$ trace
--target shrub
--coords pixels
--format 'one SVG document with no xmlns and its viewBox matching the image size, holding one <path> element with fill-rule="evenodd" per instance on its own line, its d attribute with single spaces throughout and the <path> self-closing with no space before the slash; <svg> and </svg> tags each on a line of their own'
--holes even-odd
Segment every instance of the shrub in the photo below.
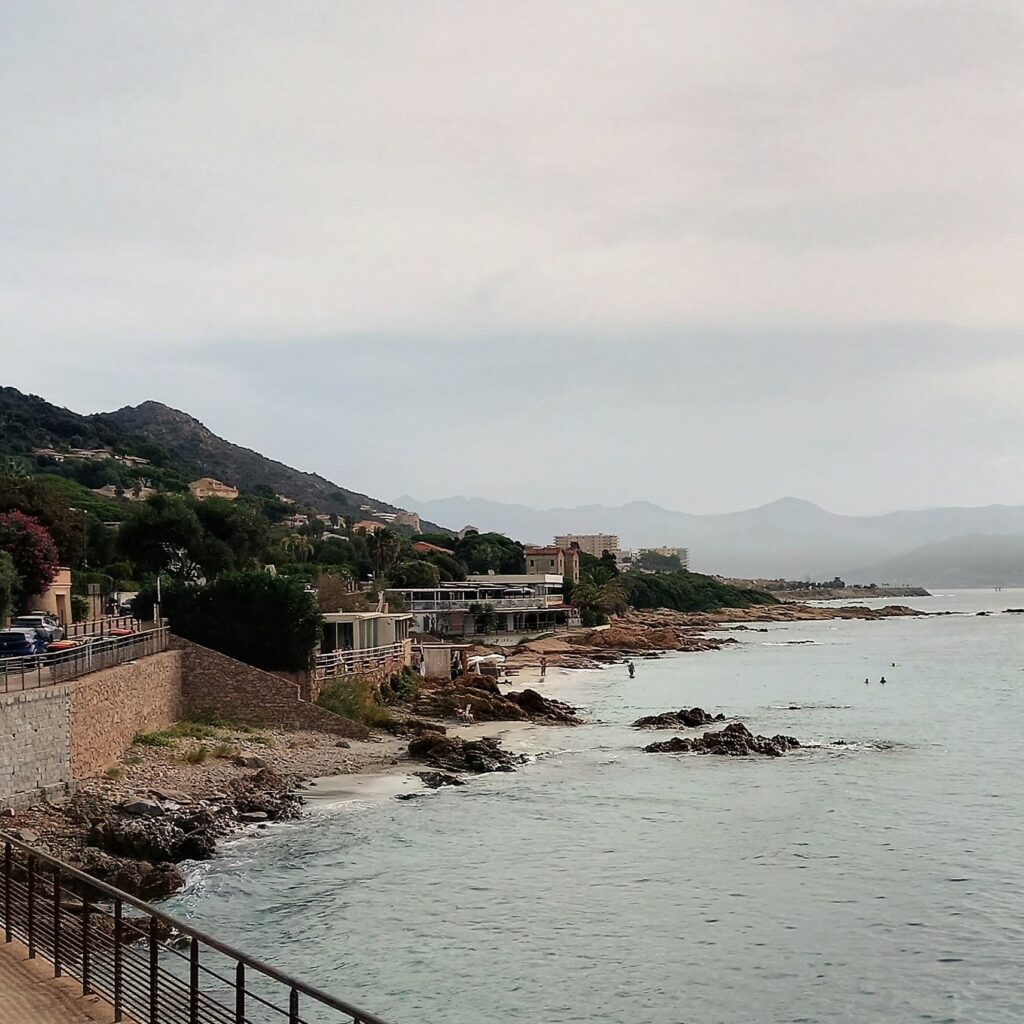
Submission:
<svg viewBox="0 0 1024 1024">
<path fill-rule="evenodd" d="M 133 743 L 144 746 L 159 747 L 170 747 L 173 743 L 173 739 L 166 732 L 160 731 L 136 733 L 133 739 Z"/>
<path fill-rule="evenodd" d="M 238 755 L 239 751 L 238 747 L 231 744 L 222 742 L 215 745 L 210 752 L 214 758 L 226 759 L 230 759 Z"/>
<path fill-rule="evenodd" d="M 338 715 L 371 727 L 390 729 L 397 725 L 397 720 L 393 714 L 381 701 L 376 687 L 370 680 L 359 676 L 349 676 L 332 680 L 324 686 L 317 701 L 320 706 Z"/>
<path fill-rule="evenodd" d="M 164 590 L 163 613 L 169 618 L 171 630 L 177 635 L 268 671 L 300 671 L 309 668 L 313 652 L 321 637 L 322 617 L 314 599 L 297 580 L 257 572 L 227 574 L 206 585 L 174 585 Z"/>
<path fill-rule="evenodd" d="M 182 761 L 189 764 L 199 764 L 205 762 L 210 755 L 210 749 L 204 746 L 195 746 L 184 752 L 181 756 Z"/>
<path fill-rule="evenodd" d="M 19 511 L 0 514 L 0 551 L 5 551 L 10 555 L 17 578 L 14 582 L 14 601 L 16 608 L 22 607 L 29 599 L 46 591 L 57 575 L 59 560 L 57 548 L 50 533 L 38 520 Z"/>
</svg>

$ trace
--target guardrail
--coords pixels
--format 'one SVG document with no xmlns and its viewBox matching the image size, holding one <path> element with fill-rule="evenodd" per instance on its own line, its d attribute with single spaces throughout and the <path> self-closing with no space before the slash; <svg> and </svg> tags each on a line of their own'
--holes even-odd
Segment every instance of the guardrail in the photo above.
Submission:
<svg viewBox="0 0 1024 1024">
<path fill-rule="evenodd" d="M 115 1022 L 129 1020 L 142 1024 L 330 1024 L 347 1020 L 359 1024 L 386 1024 L 382 1019 L 326 993 L 44 853 L 0 831 L 3 848 L 1 910 L 6 944 L 17 938 L 27 946 L 29 959 L 41 957 L 53 964 L 55 978 L 66 975 L 80 981 L 83 995 L 98 994 L 110 1004 Z"/>
<path fill-rule="evenodd" d="M 549 599 L 537 598 L 478 600 L 470 601 L 461 599 L 449 601 L 421 600 L 412 600 L 408 602 L 408 610 L 412 612 L 421 612 L 469 611 L 471 606 L 485 606 L 492 610 L 499 611 L 505 610 L 541 612 L 554 607 L 560 607 L 563 603 L 563 597 L 552 595 Z"/>
<path fill-rule="evenodd" d="M 22 658 L 0 658 L 0 693 L 23 691 L 71 681 L 85 675 L 166 650 L 169 644 L 169 630 L 165 625 L 153 629 L 121 637 L 105 637 L 85 640 L 76 647 Z"/>
<path fill-rule="evenodd" d="M 70 639 L 87 636 L 101 636 L 107 634 L 113 629 L 139 629 L 142 623 L 129 614 L 124 616 L 105 616 L 95 619 L 68 623 L 65 629 L 66 637 Z"/>
<path fill-rule="evenodd" d="M 394 666 L 399 662 L 404 663 L 406 645 L 402 642 L 359 650 L 339 650 L 325 654 L 321 654 L 316 657 L 314 669 L 315 677 L 321 680 L 341 675 L 356 674 Z"/>
</svg>

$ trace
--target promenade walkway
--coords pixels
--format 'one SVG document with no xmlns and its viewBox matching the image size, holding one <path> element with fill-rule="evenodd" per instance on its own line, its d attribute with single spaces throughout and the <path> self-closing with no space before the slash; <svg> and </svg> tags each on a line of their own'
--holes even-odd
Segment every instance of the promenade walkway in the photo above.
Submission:
<svg viewBox="0 0 1024 1024">
<path fill-rule="evenodd" d="M 76 982 L 69 979 L 54 979 L 52 965 L 42 959 L 28 960 L 26 947 L 16 941 L 6 945 L 0 940 L 0 1024 L 94 1024 L 113 1020 L 108 1005 L 95 996 L 86 997 L 76 994 Z"/>
</svg>

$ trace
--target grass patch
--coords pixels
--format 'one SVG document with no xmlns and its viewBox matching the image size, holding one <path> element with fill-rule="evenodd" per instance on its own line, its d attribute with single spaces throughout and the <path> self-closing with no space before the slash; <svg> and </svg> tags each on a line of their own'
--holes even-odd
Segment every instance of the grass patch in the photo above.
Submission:
<svg viewBox="0 0 1024 1024">
<path fill-rule="evenodd" d="M 152 732 L 137 732 L 133 738 L 133 743 L 144 746 L 155 747 L 168 747 L 173 745 L 173 738 L 165 731 L 156 731 Z"/>
<path fill-rule="evenodd" d="M 358 676 L 334 679 L 325 686 L 317 700 L 318 705 L 338 715 L 373 728 L 391 729 L 397 725 L 397 720 L 393 713 L 382 703 L 376 686 L 368 679 Z"/>
<path fill-rule="evenodd" d="M 199 764 L 205 762 L 210 755 L 210 749 L 204 746 L 195 746 L 186 751 L 181 755 L 181 759 L 184 763 L 193 764 Z"/>
<path fill-rule="evenodd" d="M 229 743 L 219 743 L 213 747 L 210 753 L 214 758 L 225 759 L 231 759 L 239 754 L 239 748 Z"/>
<path fill-rule="evenodd" d="M 120 766 L 112 766 L 106 770 L 105 775 L 108 778 L 114 780 L 120 780 L 124 775 L 124 769 Z"/>
<path fill-rule="evenodd" d="M 144 763 L 145 759 L 137 754 L 128 754 L 123 760 L 126 765 L 136 765 Z"/>
<path fill-rule="evenodd" d="M 217 733 L 218 727 L 194 720 L 188 720 L 175 723 L 164 732 L 175 738 L 206 739 L 214 737 Z"/>
<path fill-rule="evenodd" d="M 253 735 L 249 737 L 249 742 L 266 747 L 274 747 L 274 742 L 272 738 L 262 735 Z"/>
</svg>

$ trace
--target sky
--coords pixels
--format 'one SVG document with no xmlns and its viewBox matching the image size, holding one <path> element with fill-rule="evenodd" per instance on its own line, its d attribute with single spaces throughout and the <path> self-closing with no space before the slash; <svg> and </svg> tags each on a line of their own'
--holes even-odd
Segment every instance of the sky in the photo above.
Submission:
<svg viewBox="0 0 1024 1024">
<path fill-rule="evenodd" d="M 573 0 L 132 2 L 7 2 L 0 18 L 0 381 L 85 413 L 156 399 L 190 412 L 227 439 L 383 499 L 463 494 L 542 507 L 647 500 L 688 512 L 722 512 L 796 495 L 849 514 L 952 504 L 1024 503 L 1024 60 L 1024 6 L 1008 0 Z"/>
</svg>

